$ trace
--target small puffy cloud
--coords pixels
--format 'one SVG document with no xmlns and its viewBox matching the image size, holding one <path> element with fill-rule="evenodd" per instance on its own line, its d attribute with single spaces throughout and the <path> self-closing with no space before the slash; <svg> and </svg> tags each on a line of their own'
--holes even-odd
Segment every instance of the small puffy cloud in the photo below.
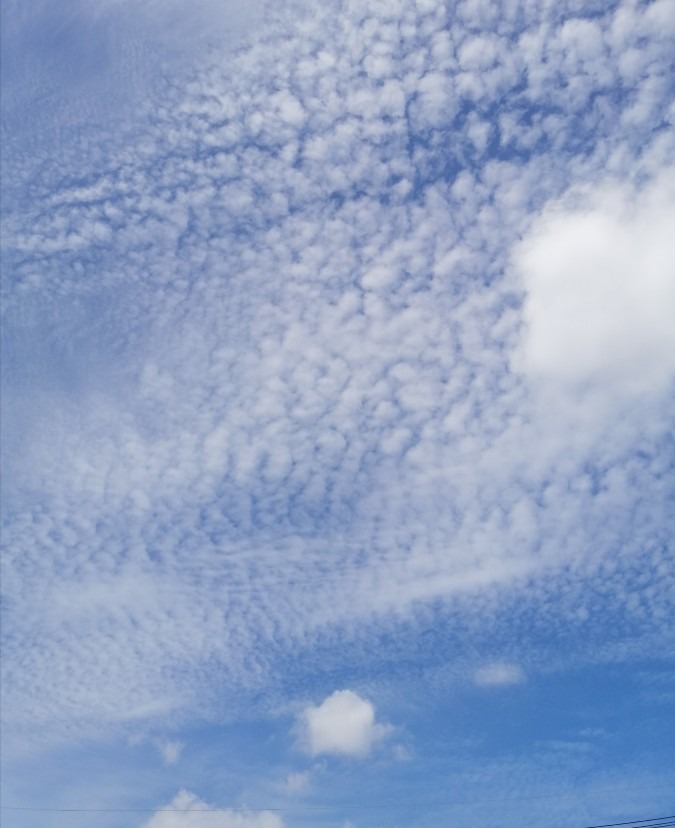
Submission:
<svg viewBox="0 0 675 828">
<path fill-rule="evenodd" d="M 576 196 L 576 202 L 549 209 L 536 221 L 516 252 L 515 261 L 526 290 L 524 309 L 525 333 L 521 355 L 525 371 L 531 375 L 549 379 L 568 387 L 594 386 L 632 392 L 659 391 L 675 377 L 675 235 L 675 170 L 662 171 L 651 183 L 636 194 L 631 186 L 603 188 Z"/>
<path fill-rule="evenodd" d="M 375 722 L 375 710 L 372 703 L 350 690 L 336 691 L 318 706 L 309 706 L 303 713 L 301 719 L 304 746 L 308 753 L 314 756 L 321 754 L 337 754 L 360 757 L 368 755 L 374 744 L 386 735 L 390 727 Z"/>
<path fill-rule="evenodd" d="M 182 789 L 170 803 L 157 811 L 148 821 L 143 824 L 142 828 L 283 828 L 283 822 L 279 816 L 268 811 L 252 812 L 225 810 L 218 810 L 202 801 L 195 794 Z"/>
<path fill-rule="evenodd" d="M 525 681 L 525 675 L 523 670 L 517 665 L 509 663 L 492 663 L 479 668 L 474 675 L 474 680 L 477 685 L 482 686 L 503 686 L 519 684 Z"/>
</svg>

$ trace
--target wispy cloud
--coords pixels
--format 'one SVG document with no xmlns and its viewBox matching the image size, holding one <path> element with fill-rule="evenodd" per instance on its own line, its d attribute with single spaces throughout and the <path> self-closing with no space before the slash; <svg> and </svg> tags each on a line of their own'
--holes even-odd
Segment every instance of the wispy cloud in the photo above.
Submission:
<svg viewBox="0 0 675 828">
<path fill-rule="evenodd" d="M 311 784 L 311 775 L 309 771 L 289 773 L 285 778 L 283 784 L 283 790 L 290 795 L 297 795 L 306 792 L 309 788 Z"/>
<path fill-rule="evenodd" d="M 183 743 L 177 740 L 166 740 L 158 742 L 158 748 L 164 764 L 168 766 L 176 764 L 179 760 L 184 747 Z"/>
<path fill-rule="evenodd" d="M 494 663 L 485 665 L 476 670 L 474 677 L 475 683 L 480 686 L 505 686 L 519 684 L 525 681 L 525 674 L 521 667 L 514 664 L 504 662 L 502 663 Z"/>
</svg>

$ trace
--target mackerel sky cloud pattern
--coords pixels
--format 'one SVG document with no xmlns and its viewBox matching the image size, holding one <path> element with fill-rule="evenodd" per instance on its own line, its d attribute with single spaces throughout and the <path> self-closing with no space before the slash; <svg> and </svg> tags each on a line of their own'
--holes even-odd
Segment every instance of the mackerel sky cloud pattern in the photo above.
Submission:
<svg viewBox="0 0 675 828">
<path fill-rule="evenodd" d="M 3 700 L 8 804 L 105 802 L 109 807 L 209 807 L 208 816 L 121 815 L 102 825 L 379 825 L 377 812 L 339 810 L 393 798 L 422 802 L 441 784 L 449 799 L 509 799 L 521 805 L 451 812 L 470 827 L 500 815 L 506 826 L 546 816 L 549 825 L 583 824 L 667 807 L 664 711 L 673 698 L 674 475 L 675 153 L 675 8 L 670 0 L 577 3 L 364 1 L 259 6 L 202 2 L 191 24 L 182 4 L 70 3 L 59 22 L 37 1 L 29 17 L 7 4 L 7 29 L 22 49 L 9 50 L 3 88 Z M 438 812 L 402 808 L 386 812 L 389 825 L 437 825 Z M 269 810 L 277 804 L 333 807 L 313 816 Z M 570 792 L 540 811 L 525 798 Z M 648 794 L 607 795 L 630 781 Z M 103 770 L 142 767 L 144 792 L 129 772 Z M 69 782 L 60 786 L 49 769 L 62 764 Z M 570 705 L 554 715 L 547 699 L 561 697 Z M 636 722 L 613 725 L 632 705 Z M 34 825 L 16 813 L 7 825 Z"/>
</svg>

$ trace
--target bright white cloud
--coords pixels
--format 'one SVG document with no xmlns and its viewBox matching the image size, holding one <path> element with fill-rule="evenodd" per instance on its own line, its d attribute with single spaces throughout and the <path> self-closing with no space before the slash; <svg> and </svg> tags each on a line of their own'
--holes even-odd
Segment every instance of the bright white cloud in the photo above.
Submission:
<svg viewBox="0 0 675 828">
<path fill-rule="evenodd" d="M 301 721 L 305 748 L 311 755 L 326 754 L 340 754 L 349 756 L 362 757 L 369 754 L 374 744 L 384 737 L 390 728 L 386 725 L 376 723 L 374 705 L 351 690 L 334 691 L 321 705 L 308 707 L 302 714 Z"/>
<path fill-rule="evenodd" d="M 636 192 L 634 186 L 611 186 L 575 195 L 546 210 L 517 249 L 515 260 L 527 293 L 524 308 L 525 328 L 522 358 L 527 371 L 533 376 L 547 378 L 572 386 L 590 385 L 637 392 L 661 391 L 675 376 L 675 174 L 673 170 L 662 171 L 649 185 Z"/>
<path fill-rule="evenodd" d="M 283 821 L 278 815 L 268 811 L 254 812 L 242 812 L 230 810 L 218 810 L 204 802 L 194 794 L 186 790 L 181 790 L 168 805 L 156 812 L 148 821 L 143 824 L 142 828 L 283 828 Z"/>
<path fill-rule="evenodd" d="M 474 677 L 475 683 L 480 686 L 507 686 L 521 683 L 525 681 L 525 674 L 521 667 L 515 664 L 502 662 L 485 665 L 476 670 Z"/>
</svg>

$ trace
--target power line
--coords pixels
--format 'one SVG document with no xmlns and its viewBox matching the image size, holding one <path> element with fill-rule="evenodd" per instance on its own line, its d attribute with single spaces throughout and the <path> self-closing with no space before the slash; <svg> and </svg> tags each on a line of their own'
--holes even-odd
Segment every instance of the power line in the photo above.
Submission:
<svg viewBox="0 0 675 828">
<path fill-rule="evenodd" d="M 156 808 L 67 808 L 28 806 L 0 806 L 0 810 L 18 812 L 71 813 L 242 813 L 254 811 L 263 811 L 279 813 L 289 812 L 323 812 L 343 810 L 369 810 L 406 807 L 433 808 L 447 806 L 492 804 L 568 798 L 579 796 L 575 791 L 564 794 L 556 794 L 477 800 L 442 800 L 422 802 L 409 801 L 405 802 L 373 803 L 357 805 L 337 803 L 333 805 L 263 806 L 245 807 L 241 806 L 185 809 L 160 807 Z M 667 828 L 675 825 L 675 815 L 588 826 L 583 828 Z M 674 782 L 655 785 L 616 789 L 601 789 L 593 792 L 600 793 L 631 792 L 664 788 L 673 786 Z"/>
<path fill-rule="evenodd" d="M 17 812 L 48 813 L 114 813 L 118 814 L 127 813 L 210 813 L 245 812 L 251 809 L 236 808 L 182 809 L 168 808 L 146 809 L 132 808 L 128 809 L 114 808 L 61 808 L 6 806 L 0 806 L 1 810 Z M 675 815 L 645 819 L 585 826 L 583 828 L 672 828 L 675 824 Z M 274 808 L 254 809 L 270 812 L 306 812 L 344 809 L 345 805 L 335 808 L 331 806 L 316 806 L 318 807 Z M 373 807 L 391 807 L 389 806 L 369 806 Z M 407 803 L 413 806 L 418 803 Z M 346 806 L 358 808 L 360 806 Z M 477 804 L 481 801 L 477 801 L 472 804 Z"/>
<path fill-rule="evenodd" d="M 629 826 L 632 828 L 662 828 L 662 826 L 675 826 L 675 814 L 670 816 L 658 817 L 640 820 L 633 820 L 626 822 L 620 822 L 589 826 L 584 828 L 617 828 L 620 826 Z"/>
</svg>

